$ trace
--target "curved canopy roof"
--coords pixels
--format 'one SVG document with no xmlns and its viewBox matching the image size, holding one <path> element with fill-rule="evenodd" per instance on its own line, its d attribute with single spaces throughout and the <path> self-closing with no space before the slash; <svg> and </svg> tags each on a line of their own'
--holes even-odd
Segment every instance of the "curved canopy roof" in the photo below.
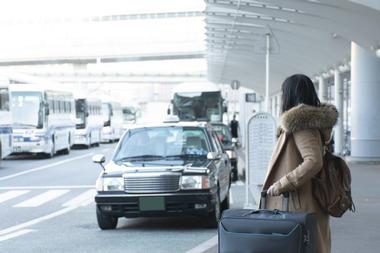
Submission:
<svg viewBox="0 0 380 253">
<path fill-rule="evenodd" d="M 245 86 L 251 88 L 260 93 L 264 93 L 265 83 L 265 64 L 266 34 L 270 34 L 271 55 L 270 60 L 270 78 L 271 92 L 277 91 L 282 81 L 289 75 L 296 73 L 303 73 L 313 76 L 318 75 L 340 65 L 350 64 L 350 46 L 352 41 L 374 52 L 380 47 L 380 9 L 378 1 L 366 1 L 356 0 L 355 3 L 347 0 L 260 0 L 256 1 L 246 0 L 206 0 L 207 5 L 205 10 L 206 22 L 208 77 L 210 81 L 218 83 L 229 83 L 233 80 L 238 80 Z"/>
</svg>

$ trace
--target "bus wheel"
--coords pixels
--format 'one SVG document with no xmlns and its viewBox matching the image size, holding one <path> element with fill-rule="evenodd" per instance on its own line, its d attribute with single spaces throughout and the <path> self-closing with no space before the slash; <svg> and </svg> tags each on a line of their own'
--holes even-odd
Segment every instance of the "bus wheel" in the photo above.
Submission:
<svg viewBox="0 0 380 253">
<path fill-rule="evenodd" d="M 91 135 L 87 135 L 86 138 L 86 146 L 85 144 L 86 149 L 89 149 L 91 146 Z"/>
<path fill-rule="evenodd" d="M 54 136 L 52 136 L 51 141 L 50 148 L 51 146 L 50 151 L 49 153 L 47 153 L 46 158 L 52 158 L 55 154 L 55 147 Z"/>
<path fill-rule="evenodd" d="M 63 154 L 68 155 L 70 153 L 71 149 L 71 143 L 70 138 L 71 140 L 70 135 L 68 139 L 68 144 L 67 148 L 63 151 Z"/>
</svg>

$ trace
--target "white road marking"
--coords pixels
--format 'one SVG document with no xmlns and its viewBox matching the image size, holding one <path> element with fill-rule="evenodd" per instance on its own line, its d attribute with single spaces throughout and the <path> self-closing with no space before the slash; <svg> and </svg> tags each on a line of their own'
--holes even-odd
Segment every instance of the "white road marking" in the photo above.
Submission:
<svg viewBox="0 0 380 253">
<path fill-rule="evenodd" d="M 0 230 L 0 236 L 14 232 L 18 230 L 26 228 L 35 225 L 44 221 L 49 220 L 67 213 L 71 212 L 80 207 L 81 206 L 69 206 L 57 211 L 26 222 L 10 227 Z M 85 202 L 83 203 L 80 205 L 83 206 L 90 204 L 93 200 Z"/>
<path fill-rule="evenodd" d="M 29 190 L 34 190 L 53 189 L 88 189 L 95 188 L 95 185 L 75 185 L 69 186 L 71 185 L 68 185 L 64 186 L 16 186 L 4 187 L 0 187 L 0 190 L 24 190 L 22 189 Z"/>
<path fill-rule="evenodd" d="M 42 222 L 56 217 L 64 214 L 74 210 L 78 208 L 80 206 L 70 206 L 72 207 L 67 207 L 57 211 L 41 217 L 13 226 L 9 227 L 5 229 L 0 230 L 0 236 L 6 234 L 11 233 L 20 229 L 23 229 Z"/>
<path fill-rule="evenodd" d="M 109 150 L 109 148 L 106 148 L 102 149 L 102 152 L 108 152 Z"/>
<path fill-rule="evenodd" d="M 36 207 L 48 202 L 54 199 L 59 197 L 68 192 L 70 191 L 68 190 L 50 190 L 43 193 L 32 198 L 22 202 L 16 205 L 13 206 L 16 207 Z"/>
<path fill-rule="evenodd" d="M 0 236 L 0 242 L 3 241 L 17 237 L 34 231 L 36 230 L 28 229 L 24 229 L 13 233 L 7 234 L 3 236 Z"/>
<path fill-rule="evenodd" d="M 229 198 L 230 205 L 233 205 L 234 204 L 233 195 L 232 191 L 230 189 Z"/>
<path fill-rule="evenodd" d="M 0 194 L 0 203 L 2 203 L 6 201 L 17 197 L 27 193 L 31 191 L 28 190 L 13 190 Z"/>
<path fill-rule="evenodd" d="M 63 207 L 72 206 L 79 206 L 86 205 L 89 201 L 89 200 L 93 201 L 95 194 L 96 196 L 96 190 L 94 189 L 90 189 L 92 190 L 89 190 L 68 201 L 62 205 Z"/>
<path fill-rule="evenodd" d="M 187 253 L 202 253 L 218 244 L 218 237 L 217 235 L 202 243 L 196 247 L 186 252 Z"/>
<path fill-rule="evenodd" d="M 89 153 L 87 154 L 78 156 L 60 161 L 46 165 L 34 168 L 24 171 L 6 176 L 2 177 L 0 177 L 0 181 L 2 181 L 20 176 L 34 172 L 39 171 L 53 167 L 63 164 L 71 162 L 77 160 L 87 157 L 91 156 L 95 153 Z"/>
</svg>

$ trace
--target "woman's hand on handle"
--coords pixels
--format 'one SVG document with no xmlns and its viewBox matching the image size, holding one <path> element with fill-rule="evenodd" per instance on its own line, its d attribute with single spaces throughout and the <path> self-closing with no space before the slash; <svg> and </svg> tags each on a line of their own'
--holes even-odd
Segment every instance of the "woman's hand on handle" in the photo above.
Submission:
<svg viewBox="0 0 380 253">
<path fill-rule="evenodd" d="M 278 191 L 277 187 L 276 189 L 276 184 L 274 184 L 270 186 L 267 191 L 267 195 L 270 196 L 279 196 L 280 194 Z"/>
</svg>

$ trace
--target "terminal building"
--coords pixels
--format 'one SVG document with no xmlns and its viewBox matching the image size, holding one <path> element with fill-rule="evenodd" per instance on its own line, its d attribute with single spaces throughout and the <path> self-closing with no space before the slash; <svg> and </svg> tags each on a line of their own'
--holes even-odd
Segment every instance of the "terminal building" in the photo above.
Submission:
<svg viewBox="0 0 380 253">
<path fill-rule="evenodd" d="M 207 0 L 206 19 L 208 78 L 215 82 L 229 83 L 238 79 L 243 85 L 251 88 L 261 94 L 265 94 L 265 79 L 266 61 L 269 61 L 269 95 L 268 108 L 274 115 L 279 116 L 281 98 L 280 85 L 287 76 L 296 73 L 303 73 L 312 77 L 319 94 L 321 101 L 335 103 L 341 116 L 334 132 L 336 153 L 349 154 L 354 160 L 380 160 L 380 121 L 377 112 L 380 107 L 379 99 L 380 91 L 380 33 L 377 27 L 380 22 L 380 5 L 378 1 L 278 1 L 274 0 L 260 1 L 239 1 Z M 268 50 L 268 59 L 265 58 Z"/>
<path fill-rule="evenodd" d="M 230 110 L 240 111 L 241 124 L 252 110 L 245 107 L 245 94 L 254 92 L 257 99 L 252 108 L 270 112 L 278 119 L 280 112 L 281 93 L 280 88 L 282 81 L 291 74 L 304 73 L 311 77 L 318 91 L 321 101 L 335 103 L 341 115 L 334 132 L 336 153 L 349 156 L 354 160 L 380 160 L 380 120 L 377 112 L 380 108 L 380 33 L 378 27 L 380 23 L 380 3 L 376 0 L 304 0 L 261 0 L 257 1 L 243 0 L 205 0 L 203 5 L 185 6 L 180 11 L 162 12 L 153 9 L 149 14 L 101 15 L 61 20 L 51 18 L 39 23 L 15 22 L 12 29 L 16 31 L 28 25 L 45 37 L 39 41 L 32 36 L 27 46 L 18 36 L 5 42 L 0 64 L 2 72 L 20 71 L 36 77 L 32 80 L 50 79 L 63 84 L 74 84 L 81 88 L 92 88 L 97 85 L 133 83 L 144 88 L 135 89 L 140 96 L 150 101 L 161 94 L 168 101 L 171 88 L 178 83 L 208 81 L 217 84 L 229 85 L 237 82 L 241 88 L 237 93 L 227 88 L 225 93 L 231 103 Z M 141 32 L 132 29 L 135 20 L 145 21 L 143 29 L 156 23 L 162 25 L 169 21 L 178 23 L 176 30 L 163 30 L 159 33 L 150 35 L 160 37 L 160 43 L 170 36 L 178 37 L 176 41 L 172 41 L 164 47 L 148 48 L 149 43 Z M 119 63 L 161 62 L 165 63 L 170 71 L 148 71 L 143 73 L 130 70 L 130 66 L 110 71 L 111 67 Z M 203 62 L 196 71 L 177 71 L 170 63 L 183 60 Z M 107 41 L 117 41 L 111 47 L 105 46 L 102 36 L 108 36 Z M 182 44 L 181 39 L 190 37 L 196 42 Z M 58 36 L 59 29 L 66 29 L 66 37 Z M 109 89 L 109 93 L 116 96 L 121 92 Z M 18 75 L 14 82 L 23 82 L 23 77 Z M 117 33 L 123 29 L 128 29 L 131 34 Z M 51 30 L 50 36 L 44 34 L 45 29 Z M 182 45 L 173 49 L 174 43 Z M 131 47 L 132 36 L 135 44 Z M 145 84 L 156 83 L 151 87 Z M 58 27 L 56 32 L 52 27 Z"/>
</svg>

